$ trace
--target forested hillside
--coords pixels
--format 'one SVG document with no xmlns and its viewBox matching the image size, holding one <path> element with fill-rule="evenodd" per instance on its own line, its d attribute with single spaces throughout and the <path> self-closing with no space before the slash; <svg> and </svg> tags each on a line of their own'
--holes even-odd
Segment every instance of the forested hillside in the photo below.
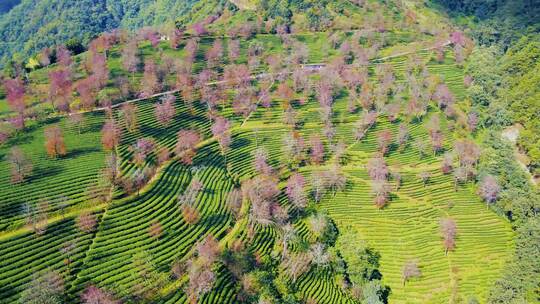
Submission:
<svg viewBox="0 0 540 304">
<path fill-rule="evenodd" d="M 15 61 L 22 61 L 42 48 L 64 43 L 68 40 L 74 38 L 81 41 L 85 45 L 97 34 L 117 28 L 135 29 L 147 25 L 162 25 L 175 20 L 191 7 L 193 0 L 79 0 L 75 1 L 55 0 L 23 0 L 6 14 L 0 16 L 0 64 L 4 65 L 15 55 Z M 0 5 L 0 11 L 9 9 L 14 1 L 3 1 Z"/>
</svg>

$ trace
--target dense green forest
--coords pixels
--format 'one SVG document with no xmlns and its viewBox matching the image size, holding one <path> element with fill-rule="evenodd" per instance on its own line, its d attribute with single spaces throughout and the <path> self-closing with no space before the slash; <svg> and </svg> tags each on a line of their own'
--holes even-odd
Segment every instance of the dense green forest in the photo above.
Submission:
<svg viewBox="0 0 540 304">
<path fill-rule="evenodd" d="M 74 38 L 85 44 L 96 34 L 114 29 L 119 27 L 133 29 L 148 25 L 160 25 L 174 20 L 188 10 L 194 1 L 190 0 L 114 0 L 81 0 L 75 1 L 53 0 L 24 0 L 5 14 L 0 16 L 0 65 L 6 64 L 13 56 L 15 60 L 22 60 L 43 48 L 64 43 L 68 40 Z M 15 1 L 1 2 L 0 7 L 0 12 L 8 10 Z"/>
</svg>

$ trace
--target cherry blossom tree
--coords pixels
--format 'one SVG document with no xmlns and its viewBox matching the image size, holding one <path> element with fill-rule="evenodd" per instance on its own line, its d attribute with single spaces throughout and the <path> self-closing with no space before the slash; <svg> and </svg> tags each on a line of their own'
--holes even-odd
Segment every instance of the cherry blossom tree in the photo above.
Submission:
<svg viewBox="0 0 540 304">
<path fill-rule="evenodd" d="M 302 175 L 298 173 L 293 173 L 289 178 L 287 182 L 286 191 L 285 191 L 290 201 L 298 208 L 302 209 L 306 207 L 307 203 L 307 197 L 306 193 L 304 189 L 305 185 L 305 180 Z"/>
<path fill-rule="evenodd" d="M 317 267 L 325 267 L 329 266 L 330 260 L 330 256 L 325 247 L 322 243 L 315 243 L 310 246 L 309 253 L 311 261 L 311 263 Z"/>
<path fill-rule="evenodd" d="M 357 140 L 361 140 L 366 134 L 369 129 L 375 125 L 377 118 L 377 113 L 375 112 L 368 112 L 363 114 L 361 118 L 359 119 L 355 125 L 354 131 L 355 137 Z"/>
<path fill-rule="evenodd" d="M 134 76 L 134 75 L 139 69 L 140 63 L 141 65 L 141 60 L 139 56 L 139 52 L 137 40 L 133 39 L 126 43 L 123 48 L 122 47 L 121 56 L 122 64 L 125 70 L 132 74 L 132 81 Z"/>
<path fill-rule="evenodd" d="M 77 221 L 77 227 L 83 232 L 88 233 L 93 232 L 97 224 L 97 220 L 95 215 L 93 213 L 87 212 L 83 212 L 78 216 Z"/>
<path fill-rule="evenodd" d="M 51 49 L 46 47 L 40 51 L 40 52 L 38 56 L 38 60 L 40 64 L 42 67 L 46 67 L 51 64 Z"/>
<path fill-rule="evenodd" d="M 434 98 L 440 108 L 442 109 L 451 105 L 454 103 L 454 97 L 453 95 L 446 84 L 439 84 L 436 89 L 435 93 L 434 94 Z"/>
<path fill-rule="evenodd" d="M 49 99 L 52 105 L 56 108 L 61 111 L 68 112 L 72 95 L 72 85 L 71 74 L 69 70 L 65 69 L 60 69 L 52 71 L 48 72 L 49 80 Z"/>
<path fill-rule="evenodd" d="M 289 106 L 294 97 L 294 92 L 286 82 L 281 82 L 278 86 L 276 94 L 280 97 L 279 98 L 283 100 L 285 104 L 285 108 Z"/>
<path fill-rule="evenodd" d="M 201 241 L 194 245 L 197 252 L 198 261 L 207 267 L 212 265 L 217 259 L 220 253 L 220 249 L 218 241 L 211 235 L 209 234 Z"/>
<path fill-rule="evenodd" d="M 13 126 L 17 129 L 24 129 L 24 113 L 26 106 L 24 99 L 25 89 L 23 81 L 20 79 L 5 79 L 4 82 L 4 87 L 7 101 L 9 106 L 13 111 L 18 113 L 18 119 L 15 120 L 17 123 Z"/>
<path fill-rule="evenodd" d="M 63 133 L 59 126 L 52 126 L 48 127 L 44 130 L 45 136 L 45 145 L 47 153 L 50 157 L 57 158 L 55 157 L 67 155 L 66 149 L 64 141 Z"/>
<path fill-rule="evenodd" d="M 390 130 L 386 129 L 377 133 L 377 139 L 378 147 L 382 155 L 385 155 L 388 151 L 388 149 L 392 141 L 392 134 Z"/>
<path fill-rule="evenodd" d="M 315 135 L 313 135 L 310 139 L 310 148 L 311 146 L 310 152 L 311 158 L 311 162 L 318 165 L 318 164 L 322 163 L 324 156 L 324 146 L 319 136 Z"/>
<path fill-rule="evenodd" d="M 216 39 L 213 44 L 211 48 L 207 50 L 206 56 L 207 66 L 210 68 L 214 68 L 218 66 L 221 62 L 223 57 L 223 50 L 222 41 L 218 39 Z"/>
<path fill-rule="evenodd" d="M 216 280 L 216 276 L 213 271 L 204 265 L 201 265 L 201 263 L 192 259 L 187 262 L 187 269 L 189 281 L 186 291 L 188 295 L 188 300 L 190 304 L 197 304 L 200 297 L 205 294 L 209 292 L 212 288 Z"/>
<path fill-rule="evenodd" d="M 425 187 L 429 181 L 429 180 L 431 177 L 431 173 L 428 171 L 424 171 L 420 173 L 419 174 L 419 178 L 421 179 L 424 186 Z"/>
<path fill-rule="evenodd" d="M 148 156 L 154 149 L 156 145 L 155 141 L 151 138 L 139 138 L 136 142 L 136 143 L 131 146 L 129 148 L 132 153 L 133 151 L 133 157 L 134 163 L 138 165 L 139 166 L 143 166 Z"/>
<path fill-rule="evenodd" d="M 454 156 L 450 153 L 445 153 L 445 156 L 444 154 L 442 162 L 441 167 L 441 171 L 444 173 L 442 174 L 447 174 L 451 172 L 453 168 L 453 164 Z"/>
<path fill-rule="evenodd" d="M 273 170 L 271 166 L 268 163 L 268 152 L 262 147 L 255 150 L 254 155 L 253 165 L 255 170 L 256 171 L 260 174 L 269 175 L 271 174 Z"/>
<path fill-rule="evenodd" d="M 202 36 L 207 34 L 208 32 L 203 22 L 198 22 L 192 25 L 192 30 L 195 36 Z"/>
<path fill-rule="evenodd" d="M 389 184 L 386 180 L 374 180 L 372 183 L 372 192 L 374 196 L 374 202 L 376 207 L 380 209 L 384 207 L 387 203 L 389 199 L 390 192 L 390 188 L 391 188 Z"/>
<path fill-rule="evenodd" d="M 257 98 L 255 89 L 252 87 L 247 87 L 243 88 L 239 88 L 236 93 L 232 106 L 235 113 L 241 115 L 245 118 L 249 117 L 250 114 L 256 110 L 257 106 Z"/>
<path fill-rule="evenodd" d="M 405 264 L 402 269 L 402 275 L 403 285 L 405 285 L 407 281 L 411 279 L 412 278 L 416 278 L 421 277 L 422 273 L 420 269 L 419 270 L 418 262 L 414 260 L 410 260 L 405 263 Z"/>
<path fill-rule="evenodd" d="M 282 152 L 283 150 L 283 159 L 286 164 L 290 166 L 297 166 L 303 161 L 305 154 L 304 155 L 305 147 L 305 143 L 303 137 L 297 131 L 292 131 L 285 135 L 283 139 Z"/>
<path fill-rule="evenodd" d="M 399 147 L 400 151 L 403 151 L 407 144 L 409 137 L 409 131 L 407 126 L 405 123 L 401 123 L 398 130 L 396 142 L 397 140 Z"/>
<path fill-rule="evenodd" d="M 106 85 L 109 78 L 109 71 L 107 65 L 106 57 L 104 54 L 96 53 L 91 53 L 91 67 L 92 79 L 95 81 L 98 88 L 102 88 Z"/>
<path fill-rule="evenodd" d="M 176 26 L 174 26 L 169 32 L 169 39 L 170 45 L 172 49 L 178 49 L 180 42 L 184 36 L 184 32 L 180 29 L 176 28 Z"/>
<path fill-rule="evenodd" d="M 174 104 L 176 99 L 174 95 L 168 94 L 161 98 L 161 103 L 157 103 L 155 107 L 155 113 L 156 119 L 159 123 L 165 127 L 169 125 L 176 113 L 176 108 L 175 110 Z"/>
<path fill-rule="evenodd" d="M 223 156 L 225 154 L 230 145 L 232 141 L 231 133 L 230 131 L 231 123 L 227 120 L 221 116 L 217 116 L 211 129 L 213 135 L 216 137 L 221 149 Z"/>
<path fill-rule="evenodd" d="M 472 112 L 467 115 L 467 123 L 470 131 L 474 132 L 477 128 L 478 127 L 479 119 L 478 115 L 476 112 Z"/>
<path fill-rule="evenodd" d="M 56 56 L 58 64 L 64 68 L 69 68 L 72 63 L 71 52 L 63 45 L 61 45 L 57 47 L 56 52 Z"/>
<path fill-rule="evenodd" d="M 200 218 L 200 214 L 198 210 L 193 206 L 187 205 L 183 205 L 181 211 L 182 209 L 182 216 L 185 222 L 189 224 L 189 225 L 193 225 L 197 223 L 198 222 Z"/>
<path fill-rule="evenodd" d="M 486 175 L 482 180 L 479 186 L 478 191 L 479 195 L 483 198 L 487 205 L 488 204 L 495 202 L 498 198 L 499 193 L 501 189 L 496 179 L 491 175 Z"/>
<path fill-rule="evenodd" d="M 466 170 L 467 178 L 471 177 L 475 175 L 475 167 L 479 159 L 481 152 L 480 147 L 471 140 L 465 139 L 457 140 L 454 144 L 454 151 L 458 159 L 460 166 Z"/>
<path fill-rule="evenodd" d="M 85 289 L 81 295 L 81 302 L 84 304 L 120 304 L 121 302 L 115 299 L 115 297 L 109 292 L 99 288 L 94 285 L 90 285 Z"/>
<path fill-rule="evenodd" d="M 367 170 L 369 175 L 372 180 L 386 180 L 388 176 L 389 172 L 389 170 L 386 164 L 386 163 L 382 157 L 377 157 L 379 158 L 373 158 L 368 161 L 367 166 Z"/>
<path fill-rule="evenodd" d="M 116 124 L 114 120 L 115 119 L 110 119 L 105 122 L 105 123 L 102 129 L 102 143 L 103 147 L 106 151 L 110 151 L 114 150 L 116 146 L 120 143 L 121 134 L 121 130 Z"/>
<path fill-rule="evenodd" d="M 252 221 L 265 225 L 272 223 L 275 219 L 276 213 L 279 209 L 276 198 L 280 191 L 274 178 L 264 175 L 260 175 L 246 181 L 242 185 L 242 192 L 244 197 L 250 202 L 251 202 L 250 215 Z"/>
<path fill-rule="evenodd" d="M 449 218 L 446 218 L 441 220 L 440 224 L 440 228 L 441 234 L 443 238 L 443 245 L 445 249 L 445 255 L 446 253 L 447 255 L 448 251 L 454 250 L 455 246 L 455 241 L 457 233 L 457 228 L 456 223 L 453 219 Z"/>
<path fill-rule="evenodd" d="M 81 107 L 88 110 L 92 109 L 95 105 L 96 101 L 96 85 L 94 77 L 90 77 L 79 81 L 76 85 L 76 89 L 79 95 L 81 103 Z"/>
<path fill-rule="evenodd" d="M 457 191 L 458 189 L 458 185 L 467 181 L 469 175 L 468 170 L 464 167 L 460 166 L 456 168 L 455 167 L 453 176 L 454 180 L 454 190 Z"/>
<path fill-rule="evenodd" d="M 133 132 L 137 130 L 137 124 L 138 126 L 137 119 L 138 108 L 135 104 L 131 103 L 124 103 L 121 107 L 120 113 L 124 123 L 125 127 L 128 131 L 129 132 Z"/>
<path fill-rule="evenodd" d="M 154 60 L 150 59 L 145 60 L 143 78 L 142 76 L 141 85 L 142 90 L 141 93 L 141 97 L 148 97 L 158 92 L 162 87 L 160 82 L 160 78 L 158 75 L 158 68 Z"/>
<path fill-rule="evenodd" d="M 177 137 L 177 143 L 175 148 L 175 152 L 181 159 L 185 164 L 192 164 L 197 149 L 197 145 L 201 142 L 201 137 L 197 131 L 193 130 L 179 130 Z"/>
<path fill-rule="evenodd" d="M 311 256 L 307 253 L 293 253 L 295 254 L 290 254 L 287 258 L 282 261 L 280 267 L 286 275 L 291 279 L 293 283 L 297 281 L 300 276 L 305 273 L 310 269 L 311 263 Z"/>
<path fill-rule="evenodd" d="M 10 164 L 11 168 L 11 183 L 21 183 L 31 175 L 32 171 L 32 165 L 31 161 L 24 153 L 19 147 L 13 147 L 7 156 L 7 160 Z"/>
<path fill-rule="evenodd" d="M 229 40 L 228 45 L 228 54 L 229 60 L 230 62 L 234 62 L 239 58 L 240 54 L 240 41 L 236 39 L 231 39 L 233 40 Z"/>
</svg>

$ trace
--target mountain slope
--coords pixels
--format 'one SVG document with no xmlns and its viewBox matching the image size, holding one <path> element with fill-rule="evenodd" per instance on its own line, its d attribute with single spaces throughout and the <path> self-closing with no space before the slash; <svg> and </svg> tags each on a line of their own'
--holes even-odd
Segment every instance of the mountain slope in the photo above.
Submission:
<svg viewBox="0 0 540 304">
<path fill-rule="evenodd" d="M 111 30 L 118 27 L 132 29 L 147 25 L 154 25 L 163 24 L 174 20 L 190 8 L 194 0 L 161 0 L 157 1 L 145 0 L 130 1 L 90 0 L 71 1 L 55 0 L 24 0 L 4 15 L 0 16 L 0 64 L 5 64 L 15 53 L 19 53 L 21 59 L 45 47 L 63 43 L 71 38 L 77 38 L 86 43 L 93 36 L 102 32 Z"/>
</svg>

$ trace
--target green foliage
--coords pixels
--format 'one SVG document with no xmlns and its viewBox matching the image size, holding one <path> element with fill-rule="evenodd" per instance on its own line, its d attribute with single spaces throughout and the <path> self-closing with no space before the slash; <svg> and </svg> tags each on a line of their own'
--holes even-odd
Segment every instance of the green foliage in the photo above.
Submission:
<svg viewBox="0 0 540 304">
<path fill-rule="evenodd" d="M 485 138 L 483 144 L 486 148 L 480 163 L 480 175 L 488 173 L 497 177 L 503 189 L 500 200 L 496 203 L 495 208 L 507 215 L 517 229 L 517 234 L 515 258 L 509 263 L 502 278 L 496 282 L 495 287 L 491 290 L 490 298 L 493 303 L 532 302 L 535 296 L 532 292 L 540 286 L 540 279 L 537 274 L 540 270 L 538 262 L 540 258 L 540 246 L 538 241 L 540 237 L 540 223 L 537 214 L 540 209 L 540 196 L 530 183 L 527 176 L 513 157 L 513 150 L 509 143 L 504 142 L 495 132 L 490 132 Z"/>
<path fill-rule="evenodd" d="M 0 58 L 4 58 L 0 65 L 4 65 L 14 52 L 19 51 L 28 56 L 37 52 L 42 48 L 64 43 L 72 38 L 78 39 L 85 45 L 93 35 L 120 27 L 128 29 L 135 29 L 147 25 L 161 25 L 175 20 L 189 9 L 194 2 L 193 0 L 161 0 L 157 1 L 139 0 L 134 1 L 88 0 L 71 1 L 57 0 L 24 0 L 5 14 L 0 16 Z"/>
</svg>

